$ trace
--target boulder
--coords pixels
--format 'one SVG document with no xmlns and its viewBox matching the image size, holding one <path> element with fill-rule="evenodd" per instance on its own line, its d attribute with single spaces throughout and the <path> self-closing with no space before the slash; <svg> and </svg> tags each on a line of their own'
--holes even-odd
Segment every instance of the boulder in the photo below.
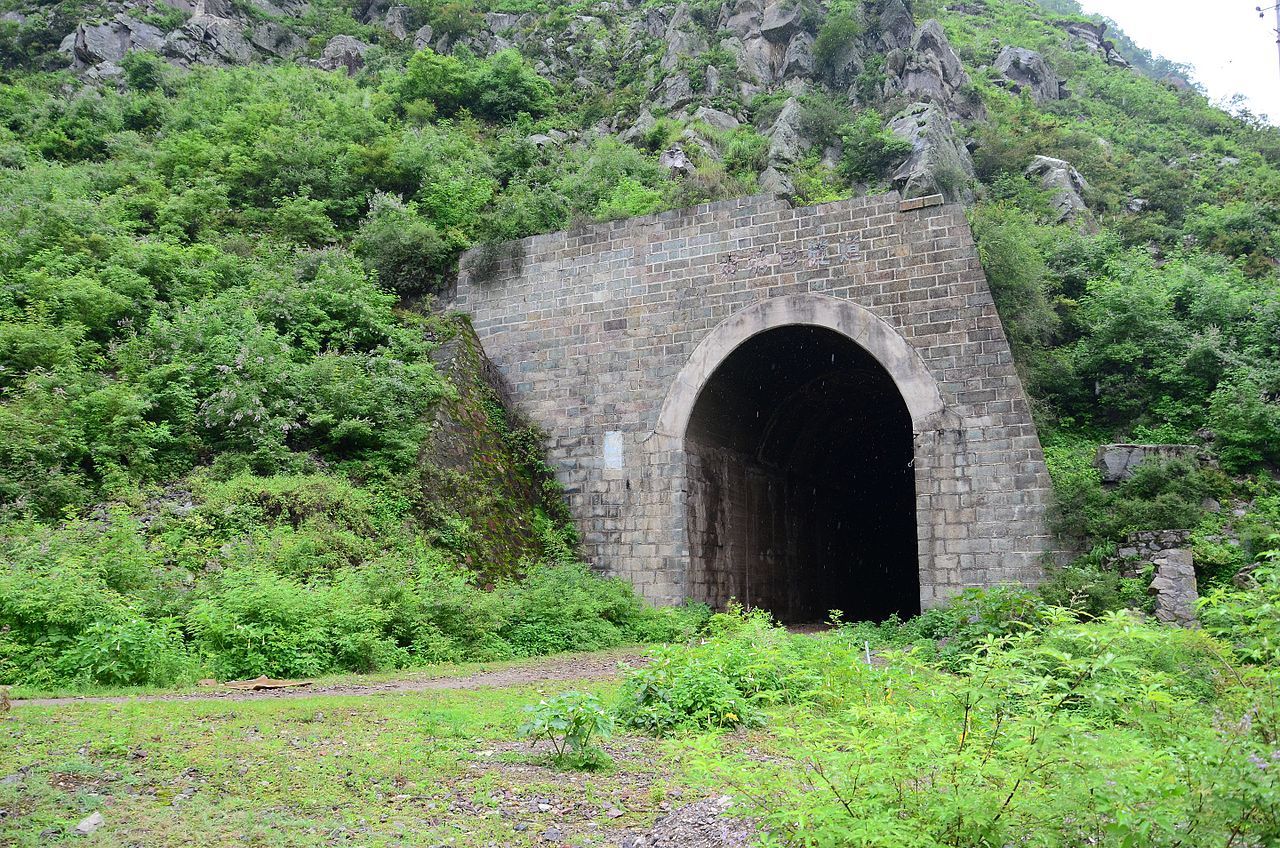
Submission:
<svg viewBox="0 0 1280 848">
<path fill-rule="evenodd" d="M 429 25 L 424 25 L 417 30 L 414 34 L 413 41 L 413 46 L 416 51 L 430 46 L 434 33 L 433 28 Z"/>
<path fill-rule="evenodd" d="M 254 25 L 249 32 L 249 40 L 252 46 L 265 53 L 281 57 L 288 57 L 302 52 L 306 46 L 306 42 L 289 29 L 273 21 L 263 21 Z"/>
<path fill-rule="evenodd" d="M 726 132 L 734 130 L 740 126 L 740 121 L 730 113 L 704 106 L 697 109 L 692 115 L 693 120 L 700 121 L 717 130 Z"/>
<path fill-rule="evenodd" d="M 87 836 L 92 834 L 99 830 L 105 824 L 105 820 L 101 812 L 95 812 L 80 821 L 76 826 L 74 830 L 77 835 L 83 836 Z"/>
<path fill-rule="evenodd" d="M 1113 42 L 1105 38 L 1107 24 L 1085 21 L 1067 21 L 1057 23 L 1066 30 L 1069 36 L 1074 43 L 1100 55 L 1111 65 L 1126 68 L 1131 67 L 1130 63 L 1119 54 Z"/>
<path fill-rule="evenodd" d="M 1201 454 L 1200 448 L 1194 445 L 1115 444 L 1100 445 L 1095 455 L 1094 466 L 1101 472 L 1102 482 L 1110 484 L 1119 483 L 1132 477 L 1136 468 L 1148 460 L 1168 460 L 1177 459 L 1197 461 Z"/>
<path fill-rule="evenodd" d="M 792 96 L 784 105 L 773 125 L 765 134 L 771 139 L 768 154 L 769 164 L 791 164 L 799 160 L 810 147 L 810 143 L 801 130 L 801 116 L 802 110 L 798 99 Z"/>
<path fill-rule="evenodd" d="M 646 107 L 627 130 L 622 132 L 619 136 L 620 140 L 626 143 L 633 143 L 642 138 L 651 131 L 656 124 L 656 119 Z"/>
<path fill-rule="evenodd" d="M 959 59 L 937 20 L 928 20 L 914 33 L 909 50 L 895 50 L 886 56 L 886 66 L 891 75 L 886 82 L 886 94 L 902 93 L 918 101 L 930 101 L 943 107 L 950 116 L 965 119 L 982 119 L 985 110 L 970 88 L 970 80 Z"/>
<path fill-rule="evenodd" d="M 802 31 L 795 34 L 787 45 L 778 73 L 778 77 L 784 80 L 812 77 L 815 65 L 813 50 L 815 39 L 810 33 Z"/>
<path fill-rule="evenodd" d="M 1036 156 L 1025 172 L 1026 176 L 1038 180 L 1043 188 L 1053 193 L 1052 203 L 1056 217 L 1054 223 L 1074 223 L 1082 225 L 1087 231 L 1096 231 L 1096 222 L 1083 197 L 1088 190 L 1088 184 L 1080 173 L 1066 161 L 1044 156 Z"/>
<path fill-rule="evenodd" d="M 351 36 L 345 35 L 339 35 L 331 39 L 326 45 L 319 60 L 316 61 L 316 66 L 328 71 L 335 71 L 341 69 L 345 69 L 348 75 L 352 75 L 364 65 L 364 57 L 369 48 L 367 44 Z"/>
<path fill-rule="evenodd" d="M 505 33 L 514 29 L 521 23 L 522 14 L 512 13 L 501 13 L 489 12 L 484 15 L 486 29 L 495 34 Z"/>
<path fill-rule="evenodd" d="M 886 50 L 909 48 L 916 30 L 913 15 L 904 0 L 887 0 L 881 7 L 878 30 L 880 39 Z"/>
<path fill-rule="evenodd" d="M 788 177 L 771 164 L 758 176 L 757 185 L 761 192 L 776 195 L 791 195 L 794 191 L 794 185 Z"/>
<path fill-rule="evenodd" d="M 673 70 L 679 65 L 681 58 L 697 56 L 706 51 L 708 45 L 693 21 L 686 3 L 681 3 L 677 7 L 663 34 L 665 50 L 659 66 L 665 71 Z"/>
<path fill-rule="evenodd" d="M 739 73 L 747 80 L 766 86 L 775 80 L 774 66 L 780 47 L 757 35 L 741 40 L 725 40 L 722 45 L 736 54 Z"/>
<path fill-rule="evenodd" d="M 255 56 L 255 51 L 246 38 L 242 25 L 233 19 L 206 14 L 196 14 L 184 26 L 170 33 L 164 40 L 163 53 L 183 65 L 227 65 L 248 64 Z"/>
<path fill-rule="evenodd" d="M 674 73 L 665 78 L 653 96 L 654 105 L 660 109 L 671 110 L 676 110 L 690 103 L 695 99 L 690 78 L 686 73 Z"/>
<path fill-rule="evenodd" d="M 696 169 L 684 150 L 678 146 L 672 146 L 661 153 L 659 159 L 659 166 L 665 170 L 672 176 L 683 176 L 693 173 Z"/>
<path fill-rule="evenodd" d="M 972 185 L 975 175 L 972 159 L 966 147 L 958 137 L 949 116 L 935 103 L 920 102 L 910 105 L 889 122 L 888 129 L 895 135 L 911 144 L 912 152 L 893 175 L 892 182 L 905 199 L 940 194 L 949 200 L 971 203 L 973 199 Z"/>
<path fill-rule="evenodd" d="M 136 50 L 158 51 L 164 43 L 164 35 L 158 28 L 121 13 L 105 23 L 93 25 L 80 24 L 71 36 L 70 50 L 74 68 L 87 68 L 106 62 L 117 63 L 130 52 Z"/>
<path fill-rule="evenodd" d="M 737 0 L 730 9 L 727 5 L 721 17 L 720 30 L 728 33 L 745 42 L 748 38 L 761 37 L 761 27 L 764 11 L 762 0 Z"/>
<path fill-rule="evenodd" d="M 770 41 L 783 44 L 788 43 L 795 34 L 801 30 L 805 15 L 812 12 L 802 0 L 771 0 L 764 10 L 760 26 L 760 34 Z"/>
<path fill-rule="evenodd" d="M 399 5 L 388 8 L 384 20 L 384 25 L 389 33 L 398 40 L 402 41 L 408 38 L 412 12 L 408 6 Z"/>
<path fill-rule="evenodd" d="M 1037 103 L 1044 103 L 1060 99 L 1062 95 L 1061 84 L 1057 76 L 1053 73 L 1039 53 L 1028 49 L 1016 47 L 1005 47 L 996 59 L 995 68 L 1002 75 L 1004 86 L 1015 93 L 1028 92 Z"/>
</svg>

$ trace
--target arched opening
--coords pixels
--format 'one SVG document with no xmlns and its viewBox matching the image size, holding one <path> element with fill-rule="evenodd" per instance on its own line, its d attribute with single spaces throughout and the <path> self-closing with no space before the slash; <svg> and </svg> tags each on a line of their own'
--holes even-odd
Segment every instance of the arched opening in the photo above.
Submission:
<svg viewBox="0 0 1280 848">
<path fill-rule="evenodd" d="M 690 554 L 688 597 L 720 607 L 732 599 L 769 610 L 784 622 L 820 621 L 834 608 L 850 619 L 882 619 L 891 614 L 914 615 L 920 610 L 913 452 L 912 416 L 894 380 L 879 361 L 845 334 L 821 326 L 791 324 L 751 334 L 720 361 L 698 392 L 683 439 L 687 466 L 687 530 Z"/>
</svg>

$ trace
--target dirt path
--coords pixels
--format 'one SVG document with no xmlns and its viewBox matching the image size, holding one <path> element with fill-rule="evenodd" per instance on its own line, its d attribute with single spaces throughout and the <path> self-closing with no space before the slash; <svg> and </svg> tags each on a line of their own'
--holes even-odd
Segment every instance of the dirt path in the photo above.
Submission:
<svg viewBox="0 0 1280 848">
<path fill-rule="evenodd" d="M 336 683 L 321 683 L 295 688 L 260 691 L 245 691 L 213 687 L 193 693 L 129 696 L 36 698 L 10 701 L 14 708 L 25 706 L 55 706 L 91 703 L 117 704 L 122 703 L 178 701 L 242 701 L 301 698 L 330 695 L 365 696 L 429 691 L 498 688 L 549 682 L 581 680 L 609 680 L 619 677 L 619 663 L 642 664 L 647 661 L 640 652 L 613 652 L 553 657 L 506 668 L 452 676 L 427 672 L 384 681 L 363 683 L 358 680 Z"/>
</svg>

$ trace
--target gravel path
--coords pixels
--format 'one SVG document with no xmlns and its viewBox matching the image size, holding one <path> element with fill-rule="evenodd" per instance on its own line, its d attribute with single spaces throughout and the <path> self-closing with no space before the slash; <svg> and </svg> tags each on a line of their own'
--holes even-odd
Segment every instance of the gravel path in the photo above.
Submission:
<svg viewBox="0 0 1280 848">
<path fill-rule="evenodd" d="M 35 706 L 55 706 L 91 703 L 113 704 L 143 702 L 186 701 L 241 701 L 300 698 L 330 695 L 363 696 L 444 690 L 464 690 L 507 687 L 547 682 L 581 680 L 608 680 L 618 678 L 620 662 L 638 666 L 648 661 L 639 652 L 615 653 L 589 654 L 550 658 L 501 669 L 455 676 L 423 674 L 377 682 L 364 683 L 357 680 L 342 683 L 320 684 L 284 689 L 250 691 L 214 688 L 191 693 L 163 695 L 41 698 L 11 701 L 12 707 Z"/>
</svg>

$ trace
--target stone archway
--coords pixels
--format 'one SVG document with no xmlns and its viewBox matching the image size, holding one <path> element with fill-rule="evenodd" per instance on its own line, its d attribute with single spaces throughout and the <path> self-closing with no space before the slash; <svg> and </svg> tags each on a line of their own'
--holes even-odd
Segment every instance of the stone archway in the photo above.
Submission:
<svg viewBox="0 0 1280 848">
<path fill-rule="evenodd" d="M 660 436 L 682 439 L 699 394 L 711 375 L 733 351 L 753 336 L 778 327 L 801 325 L 821 327 L 840 333 L 869 353 L 891 376 L 910 413 L 913 427 L 917 433 L 937 428 L 944 406 L 936 383 L 918 354 L 905 339 L 888 324 L 869 310 L 854 302 L 816 294 L 802 294 L 765 300 L 737 312 L 713 328 L 697 346 L 675 378 L 663 402 L 654 433 Z"/>
<path fill-rule="evenodd" d="M 919 432 L 940 426 L 944 407 L 935 382 L 911 346 L 879 318 L 856 303 L 813 294 L 768 300 L 740 311 L 714 328 L 694 351 L 667 395 L 655 432 L 678 443 L 684 459 L 685 528 L 689 557 L 685 581 L 687 597 L 719 607 L 731 599 L 767 608 L 784 621 L 817 620 L 834 608 L 858 619 L 914 614 L 920 610 L 921 583 L 915 464 Z"/>
</svg>

